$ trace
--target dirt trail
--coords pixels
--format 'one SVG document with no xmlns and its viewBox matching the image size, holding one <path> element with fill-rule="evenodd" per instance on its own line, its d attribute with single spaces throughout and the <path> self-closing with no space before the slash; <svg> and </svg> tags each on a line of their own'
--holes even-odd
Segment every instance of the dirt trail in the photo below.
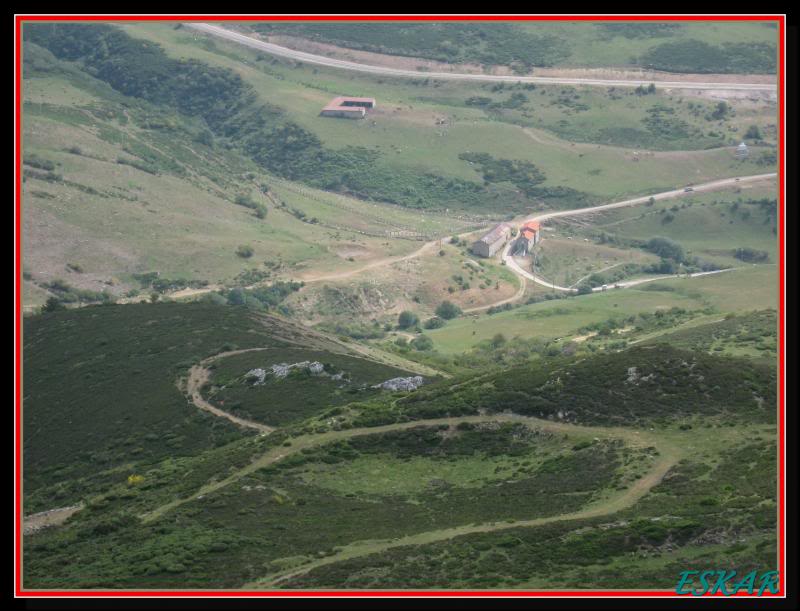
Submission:
<svg viewBox="0 0 800 611">
<path fill-rule="evenodd" d="M 238 417 L 216 407 L 204 399 L 201 393 L 201 388 L 209 380 L 210 372 L 207 366 L 213 361 L 238 354 L 255 351 L 267 350 L 270 348 L 251 348 L 220 353 L 204 360 L 190 368 L 185 383 L 185 392 L 189 394 L 194 405 L 219 417 L 224 418 L 240 426 L 257 430 L 263 434 L 270 434 L 275 428 L 253 421 Z"/>
<path fill-rule="evenodd" d="M 355 269 L 342 272 L 314 274 L 299 277 L 299 279 L 307 283 L 345 279 L 361 273 L 368 270 L 396 263 L 407 261 L 418 257 L 429 251 L 439 244 L 440 240 L 433 240 L 424 244 L 416 250 L 406 255 L 384 258 L 373 261 Z"/>
<path fill-rule="evenodd" d="M 502 414 L 491 416 L 472 416 L 457 418 L 446 418 L 347 431 L 347 437 L 427 425 L 491 422 L 521 422 L 543 429 L 563 433 L 588 433 L 600 438 L 621 438 L 634 447 L 654 446 L 658 448 L 659 456 L 649 472 L 624 491 L 614 496 L 593 503 L 581 510 L 571 513 L 526 520 L 491 522 L 428 531 L 389 540 L 365 540 L 346 545 L 333 555 L 314 560 L 298 568 L 294 568 L 244 585 L 244 589 L 268 589 L 276 587 L 279 583 L 325 565 L 404 546 L 427 544 L 469 534 L 498 531 L 512 528 L 540 526 L 549 523 L 590 518 L 613 514 L 634 504 L 659 482 L 669 470 L 681 457 L 681 452 L 677 447 L 639 431 L 606 427 L 587 427 L 547 421 L 529 417 L 510 414 Z"/>
<path fill-rule="evenodd" d="M 173 509 L 227 486 L 252 473 L 305 449 L 358 436 L 371 435 L 423 426 L 456 425 L 460 423 L 513 422 L 524 423 L 535 428 L 561 433 L 577 433 L 605 439 L 621 438 L 634 447 L 657 447 L 659 451 L 658 459 L 648 473 L 629 488 L 615 496 L 598 501 L 577 512 L 541 518 L 511 522 L 491 522 L 478 525 L 468 525 L 425 532 L 391 540 L 366 540 L 347 545 L 334 555 L 313 561 L 301 567 L 245 585 L 244 588 L 270 588 L 279 582 L 323 565 L 400 546 L 434 542 L 472 533 L 494 531 L 523 526 L 534 526 L 557 521 L 573 520 L 612 514 L 633 504 L 662 479 L 667 472 L 682 456 L 678 448 L 646 432 L 621 428 L 575 425 L 512 414 L 490 415 L 451 417 L 397 423 L 373 427 L 335 431 L 300 436 L 292 439 L 291 446 L 272 448 L 246 466 L 222 480 L 209 482 L 188 498 L 178 499 L 157 508 L 141 517 L 144 523 L 151 523 Z"/>
<path fill-rule="evenodd" d="M 59 525 L 63 523 L 74 514 L 83 508 L 83 504 L 53 509 L 29 515 L 23 518 L 23 535 L 29 535 L 46 528 Z"/>
</svg>

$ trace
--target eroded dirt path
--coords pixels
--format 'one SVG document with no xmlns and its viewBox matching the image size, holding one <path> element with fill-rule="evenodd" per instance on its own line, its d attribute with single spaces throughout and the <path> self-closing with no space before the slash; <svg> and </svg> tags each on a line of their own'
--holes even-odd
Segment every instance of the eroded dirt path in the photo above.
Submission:
<svg viewBox="0 0 800 611">
<path fill-rule="evenodd" d="M 491 522 L 428 531 L 390 540 L 363 540 L 346 545 L 335 554 L 242 586 L 246 588 L 271 588 L 291 577 L 300 575 L 320 566 L 401 546 L 425 544 L 472 533 L 496 531 L 517 527 L 536 526 L 557 521 L 574 520 L 609 515 L 634 504 L 662 479 L 668 471 L 683 456 L 677 447 L 647 432 L 621 428 L 576 425 L 511 414 L 485 415 L 441 418 L 397 423 L 367 428 L 351 429 L 299 436 L 291 439 L 291 445 L 272 448 L 250 463 L 222 480 L 209 482 L 189 497 L 167 503 L 142 516 L 143 523 L 151 523 L 176 508 L 227 486 L 254 472 L 278 462 L 286 457 L 306 449 L 353 437 L 405 430 L 416 427 L 444 425 L 455 426 L 460 423 L 517 422 L 546 431 L 587 435 L 604 439 L 622 439 L 631 447 L 656 447 L 659 453 L 651 470 L 624 491 L 597 501 L 576 512 L 527 520 Z"/>
<path fill-rule="evenodd" d="M 513 528 L 541 526 L 548 523 L 584 519 L 610 515 L 631 506 L 662 480 L 663 476 L 683 457 L 678 447 L 643 432 L 620 428 L 580 426 L 547 421 L 529 417 L 510 414 L 502 414 L 491 416 L 477 416 L 419 421 L 377 428 L 385 430 L 393 430 L 426 425 L 491 422 L 522 422 L 534 427 L 561 433 L 577 433 L 590 434 L 599 438 L 622 438 L 632 447 L 657 447 L 659 454 L 651 469 L 646 474 L 620 493 L 589 504 L 584 508 L 575 512 L 525 520 L 488 522 L 422 532 L 394 539 L 357 541 L 342 547 L 334 554 L 244 585 L 243 589 L 269 589 L 277 587 L 286 580 L 306 573 L 318 567 L 399 547 L 432 543 L 470 534 L 499 531 Z M 349 431 L 349 436 L 370 434 L 371 429 Z"/>
<path fill-rule="evenodd" d="M 183 390 L 190 396 L 194 405 L 201 409 L 228 420 L 239 426 L 257 430 L 263 434 L 270 434 L 275 428 L 250 420 L 238 417 L 215 406 L 202 397 L 201 388 L 208 382 L 210 375 L 208 365 L 217 360 L 238 354 L 256 351 L 268 350 L 270 348 L 251 348 L 220 353 L 204 360 L 190 368 L 184 382 L 185 386 Z"/>
<path fill-rule="evenodd" d="M 408 254 L 392 257 L 386 257 L 372 261 L 358 268 L 341 272 L 311 274 L 304 276 L 300 275 L 299 279 L 307 283 L 345 279 L 375 268 L 402 262 L 416 258 L 428 252 L 439 244 L 440 240 L 437 239 L 424 244 L 419 248 Z"/>
<path fill-rule="evenodd" d="M 57 526 L 64 523 L 71 516 L 83 508 L 83 503 L 75 505 L 53 509 L 29 515 L 23 518 L 23 535 L 29 535 L 48 527 Z"/>
</svg>

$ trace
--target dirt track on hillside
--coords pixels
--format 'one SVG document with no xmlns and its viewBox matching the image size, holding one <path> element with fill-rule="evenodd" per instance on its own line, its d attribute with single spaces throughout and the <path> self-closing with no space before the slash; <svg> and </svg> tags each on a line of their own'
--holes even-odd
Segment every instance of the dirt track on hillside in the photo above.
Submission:
<svg viewBox="0 0 800 611">
<path fill-rule="evenodd" d="M 238 354 L 255 351 L 267 350 L 269 348 L 253 348 L 219 353 L 190 368 L 185 383 L 185 391 L 190 397 L 194 405 L 201 409 L 228 420 L 239 426 L 256 430 L 263 434 L 268 434 L 276 428 L 236 416 L 213 405 L 202 397 L 201 390 L 204 384 L 208 382 L 210 375 L 210 371 L 207 366 L 213 361 Z"/>
<path fill-rule="evenodd" d="M 653 446 L 658 447 L 659 455 L 649 472 L 620 494 L 592 504 L 577 512 L 527 520 L 492 522 L 427 531 L 390 540 L 366 540 L 344 546 L 336 553 L 321 559 L 316 559 L 302 566 L 244 585 L 243 589 L 269 589 L 290 578 L 301 575 L 321 566 L 379 552 L 398 547 L 431 543 L 469 534 L 498 531 L 512 528 L 540 526 L 549 523 L 598 517 L 615 513 L 632 505 L 662 480 L 664 476 L 682 457 L 679 449 L 647 434 L 629 429 L 605 427 L 586 427 L 542 420 L 511 414 L 497 415 L 456 417 L 408 422 L 365 429 L 355 429 L 337 432 L 336 437 L 330 436 L 312 445 L 317 445 L 337 439 L 404 429 L 416 426 L 456 425 L 461 422 L 521 422 L 536 427 L 561 433 L 588 433 L 601 438 L 621 438 L 634 447 Z M 275 463 L 289 453 L 284 449 L 269 462 Z"/>
</svg>

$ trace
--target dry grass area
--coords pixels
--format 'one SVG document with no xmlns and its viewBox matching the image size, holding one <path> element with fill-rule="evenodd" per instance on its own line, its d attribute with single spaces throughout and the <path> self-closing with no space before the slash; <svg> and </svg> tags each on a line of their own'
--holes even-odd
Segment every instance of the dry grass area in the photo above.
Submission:
<svg viewBox="0 0 800 611">
<path fill-rule="evenodd" d="M 436 307 L 443 301 L 448 300 L 465 309 L 487 306 L 513 297 L 519 290 L 518 279 L 493 260 L 478 262 L 464 255 L 463 250 L 444 243 L 433 248 L 424 248 L 421 255 L 370 268 L 345 277 L 311 283 L 298 293 L 288 298 L 286 303 L 309 323 L 314 324 L 328 320 L 352 321 L 356 319 L 377 320 L 381 322 L 394 322 L 399 312 L 408 309 L 423 317 L 432 316 Z M 439 255 L 440 249 L 445 252 L 444 256 Z"/>
</svg>

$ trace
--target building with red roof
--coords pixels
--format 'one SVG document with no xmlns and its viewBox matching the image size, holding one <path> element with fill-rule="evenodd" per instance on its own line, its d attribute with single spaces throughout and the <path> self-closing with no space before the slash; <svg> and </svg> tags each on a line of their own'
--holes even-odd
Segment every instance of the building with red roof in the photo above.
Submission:
<svg viewBox="0 0 800 611">
<path fill-rule="evenodd" d="M 516 254 L 527 255 L 535 244 L 539 243 L 541 237 L 540 228 L 540 223 L 537 221 L 529 221 L 524 223 L 520 229 L 519 235 L 515 243 L 513 251 Z"/>
</svg>

